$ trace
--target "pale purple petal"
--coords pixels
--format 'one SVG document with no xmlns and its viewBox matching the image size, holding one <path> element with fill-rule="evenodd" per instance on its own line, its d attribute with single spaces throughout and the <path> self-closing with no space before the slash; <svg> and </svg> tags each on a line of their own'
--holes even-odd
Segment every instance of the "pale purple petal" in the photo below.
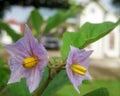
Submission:
<svg viewBox="0 0 120 96">
<path fill-rule="evenodd" d="M 74 87 L 77 91 L 79 94 L 80 92 L 78 88 L 79 85 L 81 85 L 83 80 L 91 79 L 91 77 L 88 71 L 87 71 L 85 76 L 81 76 L 77 74 L 74 73 L 73 77 L 71 81 Z"/>
<path fill-rule="evenodd" d="M 88 61 L 89 63 L 88 59 L 89 57 L 93 51 L 91 49 L 90 51 L 80 50 L 77 48 L 71 46 L 71 49 L 70 56 L 72 60 L 72 63 L 77 63 L 85 67 L 89 66 L 88 65 Z"/>
<path fill-rule="evenodd" d="M 29 55 L 27 51 L 24 47 L 25 44 L 22 44 L 23 40 L 24 39 L 20 39 L 20 40 L 13 44 L 5 46 L 5 48 L 9 53 L 11 56 L 24 58 L 27 57 L 29 57 Z"/>
<path fill-rule="evenodd" d="M 11 74 L 10 78 L 8 82 L 8 84 L 18 82 L 20 82 L 21 78 L 25 77 L 24 76 L 24 69 L 22 67 L 18 67 L 20 68 L 16 69 L 16 71 L 11 72 Z"/>
<path fill-rule="evenodd" d="M 11 57 L 9 61 L 9 66 L 11 71 L 11 75 L 9 80 L 8 83 L 10 83 L 19 82 L 21 78 L 25 76 L 26 72 L 25 74 L 25 70 L 21 64 L 21 63 L 20 59 L 19 59 L 12 57 Z"/>
<path fill-rule="evenodd" d="M 22 79 L 20 78 L 26 78 L 27 80 L 27 84 L 29 88 L 30 92 L 33 92 L 38 86 L 41 80 L 45 65 L 46 66 L 47 66 L 48 60 L 47 52 L 43 46 L 44 45 L 39 44 L 37 40 L 36 40 L 32 34 L 31 30 L 29 29 L 27 25 L 25 27 L 25 33 L 24 37 L 19 40 L 15 43 L 10 45 L 5 46 L 5 49 L 10 53 L 11 57 L 9 61 L 9 65 L 11 72 L 11 74 L 10 79 L 8 83 L 18 82 Z M 24 68 L 22 64 L 23 60 L 29 57 L 36 57 L 38 61 L 38 63 L 35 67 L 31 68 Z"/>
<path fill-rule="evenodd" d="M 38 49 L 38 41 L 33 37 L 35 36 L 33 36 L 31 31 L 27 25 L 25 25 L 25 29 L 24 38 L 23 37 L 26 48 L 31 56 L 35 55 L 33 51 L 35 50 L 36 49 L 33 49 L 37 47 Z M 37 44 L 36 45 L 36 43 L 37 43 Z"/>
<path fill-rule="evenodd" d="M 36 46 L 35 48 L 33 47 L 34 48 L 33 52 L 35 57 L 37 57 L 38 58 L 40 62 L 40 66 L 47 66 L 48 58 L 47 52 L 43 46 L 43 45 L 36 43 L 33 45 Z M 35 45 L 35 44 L 36 44 L 37 45 Z"/>
<path fill-rule="evenodd" d="M 43 68 L 41 69 L 37 66 L 33 68 L 30 73 L 27 77 L 27 85 L 30 91 L 31 94 L 37 87 L 38 87 L 42 77 L 43 72 Z"/>
<path fill-rule="evenodd" d="M 78 64 L 85 67 L 87 70 L 88 68 L 89 62 L 89 57 L 92 52 L 93 51 L 78 50 L 80 49 L 71 46 L 71 48 L 70 52 L 68 56 L 66 67 L 66 71 L 69 78 L 74 87 L 77 91 L 79 94 L 80 92 L 78 88 L 79 85 L 81 85 L 83 80 L 86 79 L 91 79 L 91 77 L 88 71 L 88 70 L 87 71 L 85 75 L 86 76 L 81 76 L 75 73 L 70 69 L 71 65 L 75 63 L 76 64 Z"/>
<path fill-rule="evenodd" d="M 81 78 L 79 81 L 79 76 L 71 71 L 70 68 L 67 68 L 69 66 L 66 65 L 66 71 L 70 81 L 73 85 L 77 92 L 80 93 L 79 88 L 78 90 L 78 85 L 81 84 L 82 80 Z M 78 82 L 79 82 L 79 83 L 78 84 Z"/>
<path fill-rule="evenodd" d="M 88 79 L 91 80 L 92 78 L 89 72 L 87 71 L 84 79 Z"/>
<path fill-rule="evenodd" d="M 24 42 L 26 42 L 27 43 L 26 48 L 30 50 L 31 53 L 29 53 L 33 55 L 31 56 L 34 56 L 38 58 L 41 62 L 46 61 L 43 63 L 41 63 L 41 66 L 46 66 L 48 61 L 47 51 L 46 50 L 41 43 L 40 45 L 39 43 L 33 36 L 31 31 L 27 25 L 25 27 L 25 31 Z"/>
</svg>

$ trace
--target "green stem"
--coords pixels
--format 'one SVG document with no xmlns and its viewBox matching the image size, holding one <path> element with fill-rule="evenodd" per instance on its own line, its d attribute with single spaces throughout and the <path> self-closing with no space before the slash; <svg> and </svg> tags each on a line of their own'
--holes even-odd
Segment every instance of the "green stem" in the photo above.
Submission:
<svg viewBox="0 0 120 96">
<path fill-rule="evenodd" d="M 49 69 L 49 73 L 48 77 L 44 83 L 41 87 L 42 88 L 39 88 L 36 92 L 31 95 L 34 96 L 41 96 L 42 94 L 48 86 L 49 84 L 53 79 L 60 71 L 62 67 L 64 64 L 60 65 L 62 66 L 58 66 L 60 67 L 56 69 L 56 73 L 52 75 L 54 76 L 51 76 L 51 69 Z M 48 66 L 48 68 L 49 68 L 49 67 Z"/>
<path fill-rule="evenodd" d="M 41 96 L 42 94 L 48 86 L 49 84 L 57 74 L 58 73 L 61 71 L 57 70 L 56 74 L 53 74 L 55 75 L 51 78 L 50 74 L 48 77 L 42 86 L 42 87 L 37 90 L 37 92 L 33 93 L 32 96 Z"/>
<path fill-rule="evenodd" d="M 44 91 L 47 87 L 52 79 L 53 78 L 48 77 L 44 84 L 43 84 L 41 89 L 38 90 L 36 94 L 38 95 L 36 96 L 41 96 Z"/>
<path fill-rule="evenodd" d="M 7 90 L 9 86 L 5 86 L 0 92 L 0 96 L 3 96 L 4 92 L 6 92 L 6 90 Z"/>
</svg>

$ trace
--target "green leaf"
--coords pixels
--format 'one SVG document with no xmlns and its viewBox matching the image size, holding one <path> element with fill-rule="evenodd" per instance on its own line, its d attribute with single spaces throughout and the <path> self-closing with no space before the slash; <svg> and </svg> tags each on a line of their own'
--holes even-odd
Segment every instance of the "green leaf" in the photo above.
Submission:
<svg viewBox="0 0 120 96">
<path fill-rule="evenodd" d="M 41 26 L 43 22 L 43 18 L 37 9 L 35 9 L 31 12 L 30 17 L 30 19 L 33 27 L 34 27 L 36 32 L 39 33 L 40 29 Z"/>
<path fill-rule="evenodd" d="M 0 29 L 2 29 L 6 31 L 9 36 L 11 36 L 11 37 L 13 41 L 17 41 L 21 36 L 14 31 L 9 25 L 1 20 L 0 21 Z"/>
<path fill-rule="evenodd" d="M 0 70 L 3 66 L 4 62 L 3 58 L 0 57 Z"/>
<path fill-rule="evenodd" d="M 56 93 L 57 89 L 58 90 L 65 85 L 68 81 L 68 79 L 66 75 L 66 72 L 64 70 L 62 71 L 56 75 L 56 76 L 51 82 L 43 93 L 42 96 L 51 96 Z"/>
<path fill-rule="evenodd" d="M 14 83 L 6 86 L 6 90 L 5 91 L 1 96 L 31 96 L 31 95 L 26 85 L 26 82 L 25 81 L 27 80 L 23 79 L 22 78 L 21 82 Z"/>
<path fill-rule="evenodd" d="M 107 88 L 101 88 L 94 90 L 82 96 L 109 96 L 109 92 L 108 92 Z"/>
<path fill-rule="evenodd" d="M 63 44 L 60 51 L 61 51 L 62 58 L 65 60 L 67 57 L 70 50 L 70 45 L 74 46 L 81 49 L 94 42 L 98 40 L 104 36 L 111 32 L 111 30 L 113 30 L 116 26 L 120 24 L 120 20 L 117 20 L 119 21 L 115 23 L 111 22 L 105 22 L 97 24 L 88 23 L 88 22 L 83 25 L 77 32 L 69 33 L 71 32 L 65 32 L 62 39 L 63 40 Z"/>
<path fill-rule="evenodd" d="M 75 16 L 78 12 L 77 8 L 76 10 L 74 9 L 75 10 L 72 9 L 67 11 L 65 10 L 60 10 L 53 16 L 49 18 L 48 18 L 46 27 L 44 33 L 45 31 L 45 34 L 50 32 L 50 30 L 56 27 L 67 20 L 69 17 Z"/>
<path fill-rule="evenodd" d="M 0 96 L 2 96 L 1 93 L 2 90 L 4 90 L 4 86 L 5 88 L 7 81 L 8 83 L 9 73 L 10 73 L 8 67 L 6 67 L 6 65 L 5 61 L 1 56 L 0 59 L 0 71 L 1 69 L 0 75 L 0 79 L 1 77 L 0 82 Z M 1 49 L 1 51 L 2 51 L 2 50 Z"/>
</svg>

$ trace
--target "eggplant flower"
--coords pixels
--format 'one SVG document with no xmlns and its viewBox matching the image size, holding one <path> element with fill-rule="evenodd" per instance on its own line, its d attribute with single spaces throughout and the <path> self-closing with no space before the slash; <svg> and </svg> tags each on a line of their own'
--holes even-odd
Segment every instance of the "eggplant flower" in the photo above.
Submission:
<svg viewBox="0 0 120 96">
<path fill-rule="evenodd" d="M 10 56 L 9 62 L 9 66 L 11 71 L 11 75 L 9 80 L 8 83 L 8 84 L 18 82 L 20 82 L 21 78 L 26 78 L 26 83 L 29 89 L 30 93 L 32 93 L 38 86 L 41 80 L 45 65 L 46 66 L 47 66 L 48 60 L 47 52 L 43 46 L 44 45 L 39 44 L 37 40 L 36 40 L 32 34 L 31 30 L 29 29 L 27 25 L 25 27 L 24 37 L 19 40 L 15 43 L 10 45 L 5 46 L 6 51 L 7 50 L 11 57 Z"/>
<path fill-rule="evenodd" d="M 66 71 L 69 79 L 73 85 L 75 89 L 76 89 L 79 94 L 80 92 L 78 88 L 79 85 L 81 85 L 83 80 L 86 79 L 91 79 L 91 77 L 88 71 L 89 60 L 88 59 L 92 52 L 90 49 L 90 51 L 80 50 L 77 48 L 71 46 L 71 48 L 70 52 L 68 56 L 66 67 Z"/>
</svg>

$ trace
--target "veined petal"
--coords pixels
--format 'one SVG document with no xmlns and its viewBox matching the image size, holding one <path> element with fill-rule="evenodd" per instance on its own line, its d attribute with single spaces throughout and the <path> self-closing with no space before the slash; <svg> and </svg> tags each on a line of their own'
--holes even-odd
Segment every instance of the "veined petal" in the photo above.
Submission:
<svg viewBox="0 0 120 96">
<path fill-rule="evenodd" d="M 37 57 L 40 62 L 40 66 L 47 66 L 48 58 L 47 52 L 45 48 L 44 49 L 43 45 L 39 44 L 36 42 L 36 44 L 34 44 L 34 48 L 33 52 L 35 56 L 36 57 Z"/>
<path fill-rule="evenodd" d="M 19 68 L 11 72 L 10 78 L 8 82 L 8 84 L 18 82 L 20 82 L 21 78 L 25 77 L 24 76 L 24 69 L 20 66 Z"/>
<path fill-rule="evenodd" d="M 19 82 L 21 78 L 26 78 L 27 80 L 27 84 L 29 88 L 30 92 L 33 92 L 38 86 L 41 80 L 44 68 L 44 66 L 46 66 L 48 62 L 48 59 L 47 52 L 43 46 L 44 45 L 39 44 L 37 40 L 36 40 L 32 34 L 31 30 L 29 29 L 27 25 L 25 27 L 25 33 L 24 37 L 19 40 L 15 43 L 10 45 L 5 46 L 5 47 L 10 54 L 11 56 L 9 63 L 10 71 L 11 69 L 11 74 L 10 78 L 9 83 L 18 82 Z M 28 58 L 36 58 L 37 62 L 34 64 L 36 65 L 29 68 L 23 66 L 24 62 L 22 61 L 26 60 L 29 61 Z"/>
<path fill-rule="evenodd" d="M 36 49 L 33 49 L 37 47 L 38 49 L 38 41 L 33 37 L 35 36 L 33 36 L 31 31 L 27 25 L 25 25 L 25 29 L 24 33 L 25 31 L 24 35 L 23 39 L 24 39 L 25 46 L 28 51 L 30 55 L 34 55 L 33 50 L 34 50 Z M 36 45 L 36 43 L 37 43 L 37 44 Z"/>
<path fill-rule="evenodd" d="M 21 39 L 15 43 L 10 45 L 4 46 L 7 51 L 8 51 L 11 56 L 13 56 L 18 57 L 16 56 L 23 58 L 30 56 L 29 55 L 25 48 L 24 49 L 24 44 L 22 44 L 23 40 Z"/>
<path fill-rule="evenodd" d="M 69 54 L 71 56 L 72 62 L 75 62 L 85 67 L 87 67 L 89 63 L 88 64 L 89 57 L 92 53 L 93 51 L 92 50 L 88 51 L 81 49 L 83 50 L 80 50 L 77 48 L 71 46 L 71 50 Z"/>
<path fill-rule="evenodd" d="M 9 61 L 9 66 L 11 71 L 11 75 L 9 80 L 8 83 L 8 84 L 16 82 L 19 82 L 21 78 L 25 77 L 26 73 L 25 70 L 21 64 L 21 60 L 17 58 L 13 57 L 11 57 Z"/>
<path fill-rule="evenodd" d="M 48 60 L 47 52 L 45 48 L 44 48 L 42 44 L 39 44 L 39 43 L 33 36 L 31 31 L 28 27 L 26 24 L 25 29 L 25 37 L 24 35 L 25 39 L 24 37 L 25 40 L 24 41 L 30 45 L 25 45 L 28 46 L 29 46 L 30 50 L 31 50 L 31 54 L 37 57 L 41 60 L 41 59 L 44 60 L 42 59 L 47 60 Z M 46 65 L 46 64 L 45 63 L 45 65 Z"/>
<path fill-rule="evenodd" d="M 83 80 L 91 79 L 91 77 L 88 71 L 87 71 L 85 76 L 81 76 L 77 74 L 73 74 L 73 79 L 71 81 L 74 87 L 79 94 L 80 92 L 78 88 L 78 86 L 80 86 L 82 84 Z"/>
<path fill-rule="evenodd" d="M 81 85 L 83 80 L 86 79 L 90 79 L 91 76 L 90 75 L 88 71 L 88 67 L 89 61 L 88 59 L 90 55 L 92 52 L 93 51 L 78 50 L 80 49 L 71 46 L 71 48 L 70 52 L 68 56 L 66 67 L 66 70 L 68 77 L 73 85 L 77 92 L 80 93 L 79 89 L 78 88 L 79 85 Z M 84 76 L 82 75 L 80 75 L 76 73 L 73 71 L 72 70 L 74 69 L 71 69 L 72 64 L 77 64 L 81 66 L 82 66 L 87 69 L 87 71 Z"/>
<path fill-rule="evenodd" d="M 21 78 L 25 77 L 24 76 L 24 69 L 20 66 L 19 68 L 11 72 L 11 74 L 10 78 L 8 82 L 8 84 L 18 82 L 20 82 Z"/>
<path fill-rule="evenodd" d="M 9 64 L 10 70 L 14 72 L 15 70 L 16 72 L 18 68 L 22 67 L 22 62 L 23 58 L 13 57 L 12 56 L 9 60 Z"/>
<path fill-rule="evenodd" d="M 81 84 L 83 79 L 80 79 L 79 75 L 74 73 L 69 69 L 66 67 L 68 69 L 66 69 L 68 77 L 70 81 L 73 85 L 77 92 L 80 93 L 80 92 L 78 88 L 78 84 L 79 86 Z"/>
<path fill-rule="evenodd" d="M 27 85 L 30 91 L 31 94 L 37 87 L 38 87 L 42 77 L 43 71 L 43 69 L 39 69 L 39 67 L 37 66 L 33 68 L 31 72 L 27 78 Z"/>
<path fill-rule="evenodd" d="M 91 80 L 92 78 L 89 72 L 87 71 L 84 79 L 88 79 Z"/>
</svg>

